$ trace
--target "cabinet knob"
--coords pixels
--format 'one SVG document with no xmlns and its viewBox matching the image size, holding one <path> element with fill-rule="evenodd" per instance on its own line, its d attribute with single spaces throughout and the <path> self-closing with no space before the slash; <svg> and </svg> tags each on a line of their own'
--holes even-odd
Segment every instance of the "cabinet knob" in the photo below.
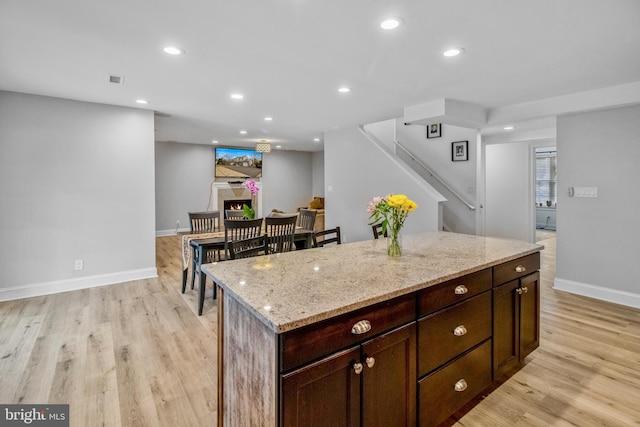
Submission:
<svg viewBox="0 0 640 427">
<path fill-rule="evenodd" d="M 367 357 L 366 360 L 365 360 L 368 367 L 371 368 L 374 366 L 375 362 L 375 361 L 374 357 Z"/>
<path fill-rule="evenodd" d="M 528 292 L 528 288 L 526 287 L 522 287 L 522 291 L 526 294 Z"/>
<path fill-rule="evenodd" d="M 461 392 L 466 390 L 468 386 L 466 381 L 464 380 L 466 379 L 461 379 L 457 381 L 454 386 L 454 390 L 457 392 Z"/>
<path fill-rule="evenodd" d="M 515 291 L 520 295 L 522 295 L 523 291 L 523 289 L 521 288 L 517 288 Z"/>
<path fill-rule="evenodd" d="M 357 362 L 358 363 L 354 363 L 353 368 L 356 374 L 360 374 L 361 373 L 363 369 L 363 365 L 361 363 Z"/>
<path fill-rule="evenodd" d="M 467 328 L 463 325 L 459 325 L 453 330 L 453 334 L 456 336 L 462 336 L 468 333 Z"/>
<path fill-rule="evenodd" d="M 519 273 L 520 273 L 526 272 L 526 267 L 522 265 L 519 265 L 515 267 L 515 271 Z"/>
<path fill-rule="evenodd" d="M 353 326 L 351 330 L 351 333 L 356 335 L 363 334 L 370 331 L 371 329 L 371 323 L 367 320 L 362 320 L 353 325 Z"/>
<path fill-rule="evenodd" d="M 455 294 L 458 295 L 462 295 L 467 293 L 468 291 L 467 287 L 464 285 L 458 285 L 454 290 Z"/>
</svg>

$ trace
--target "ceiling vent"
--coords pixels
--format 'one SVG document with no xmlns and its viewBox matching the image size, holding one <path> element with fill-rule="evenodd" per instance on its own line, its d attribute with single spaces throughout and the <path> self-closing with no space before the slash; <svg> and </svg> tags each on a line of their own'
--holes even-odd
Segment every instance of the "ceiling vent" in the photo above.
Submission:
<svg viewBox="0 0 640 427">
<path fill-rule="evenodd" d="M 123 76 L 107 75 L 107 82 L 115 84 L 120 84 L 120 85 L 124 84 L 124 78 Z"/>
</svg>

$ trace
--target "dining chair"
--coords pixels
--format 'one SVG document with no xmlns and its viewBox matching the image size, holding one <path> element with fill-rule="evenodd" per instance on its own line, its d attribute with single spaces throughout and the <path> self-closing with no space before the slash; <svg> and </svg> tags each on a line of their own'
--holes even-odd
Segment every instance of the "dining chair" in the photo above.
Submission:
<svg viewBox="0 0 640 427">
<path fill-rule="evenodd" d="M 262 234 L 262 227 L 263 221 L 262 217 L 257 219 L 250 220 L 238 219 L 224 219 L 224 225 L 225 241 L 224 246 L 225 258 L 230 259 L 228 245 L 230 241 L 234 241 L 256 237 Z"/>
<path fill-rule="evenodd" d="M 214 262 L 216 258 L 208 258 L 207 255 L 213 252 L 220 253 L 220 251 L 224 249 L 225 243 L 221 237 L 212 237 L 214 238 L 193 239 L 189 242 L 193 252 L 193 258 L 192 271 L 195 273 L 192 275 L 191 288 L 194 289 L 194 282 L 195 274 L 198 274 L 199 278 L 198 305 L 198 315 L 202 314 L 204 304 L 206 283 L 206 274 L 203 273 L 202 268 L 203 264 Z M 217 287 L 215 283 L 213 285 L 213 299 L 217 299 Z M 184 294 L 185 288 L 184 283 L 182 291 Z M 217 260 L 221 260 L 219 256 Z"/>
<path fill-rule="evenodd" d="M 244 211 L 242 210 L 235 210 L 227 209 L 229 210 L 225 210 L 225 218 L 228 219 L 243 219 L 244 217 Z"/>
<path fill-rule="evenodd" d="M 305 229 L 312 230 L 314 229 L 316 216 L 317 214 L 317 210 L 300 209 L 299 213 L 298 222 L 298 227 Z"/>
<path fill-rule="evenodd" d="M 190 224 L 190 231 L 192 234 L 199 233 L 205 233 L 219 231 L 220 229 L 220 211 L 207 211 L 205 212 L 188 212 Z"/>
<path fill-rule="evenodd" d="M 220 211 L 206 211 L 204 212 L 188 212 L 190 225 L 190 234 L 210 233 L 220 230 Z M 191 274 L 191 289 L 193 289 L 196 275 L 201 276 L 197 263 L 197 259 L 202 259 L 204 264 L 220 260 L 220 251 L 219 247 L 211 246 L 192 246 L 193 252 Z M 201 257 L 199 250 L 203 250 L 204 252 Z"/>
<path fill-rule="evenodd" d="M 314 247 L 322 247 L 328 244 L 332 243 L 341 244 L 341 239 L 340 228 L 339 226 L 332 229 L 324 230 L 322 231 L 314 232 L 313 237 L 313 243 Z M 323 239 L 318 239 L 320 237 Z"/>
<path fill-rule="evenodd" d="M 232 241 L 228 241 L 229 257 L 230 260 L 245 258 L 261 255 L 266 255 L 269 253 L 268 238 L 266 234 L 264 234 L 256 237 Z"/>
<path fill-rule="evenodd" d="M 383 235 L 382 231 L 382 223 L 380 223 L 372 225 L 372 230 L 374 238 L 374 239 L 378 239 L 380 235 L 382 235 L 385 237 L 387 237 L 387 232 L 386 228 Z"/>
<path fill-rule="evenodd" d="M 301 208 L 298 215 L 298 222 L 297 227 L 304 230 L 310 230 L 311 232 L 314 230 L 317 210 L 312 210 Z M 294 238 L 294 243 L 297 250 L 304 249 L 310 246 L 311 242 L 310 234 L 299 234 L 297 232 Z"/>
<path fill-rule="evenodd" d="M 270 251 L 272 253 L 279 253 L 291 251 L 294 245 L 295 228 L 298 219 L 296 214 L 292 215 L 279 217 L 266 217 L 265 220 L 266 231 L 268 235 Z"/>
</svg>

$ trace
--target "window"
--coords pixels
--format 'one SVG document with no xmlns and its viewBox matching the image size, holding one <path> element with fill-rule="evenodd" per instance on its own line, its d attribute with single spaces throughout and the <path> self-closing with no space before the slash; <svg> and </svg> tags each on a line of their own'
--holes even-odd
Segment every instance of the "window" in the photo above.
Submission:
<svg viewBox="0 0 640 427">
<path fill-rule="evenodd" d="M 547 150 L 536 151 L 536 206 L 557 207 L 557 194 L 556 175 L 557 167 L 556 150 Z"/>
</svg>

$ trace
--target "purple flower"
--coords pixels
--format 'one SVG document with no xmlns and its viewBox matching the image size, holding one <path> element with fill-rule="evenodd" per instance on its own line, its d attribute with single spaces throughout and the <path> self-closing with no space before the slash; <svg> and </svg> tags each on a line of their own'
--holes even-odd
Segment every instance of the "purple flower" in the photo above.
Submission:
<svg viewBox="0 0 640 427">
<path fill-rule="evenodd" d="M 260 189 L 256 186 L 256 184 L 254 180 L 250 180 L 242 182 L 244 183 L 241 185 L 246 188 L 250 191 L 252 195 L 257 195 Z"/>
</svg>

